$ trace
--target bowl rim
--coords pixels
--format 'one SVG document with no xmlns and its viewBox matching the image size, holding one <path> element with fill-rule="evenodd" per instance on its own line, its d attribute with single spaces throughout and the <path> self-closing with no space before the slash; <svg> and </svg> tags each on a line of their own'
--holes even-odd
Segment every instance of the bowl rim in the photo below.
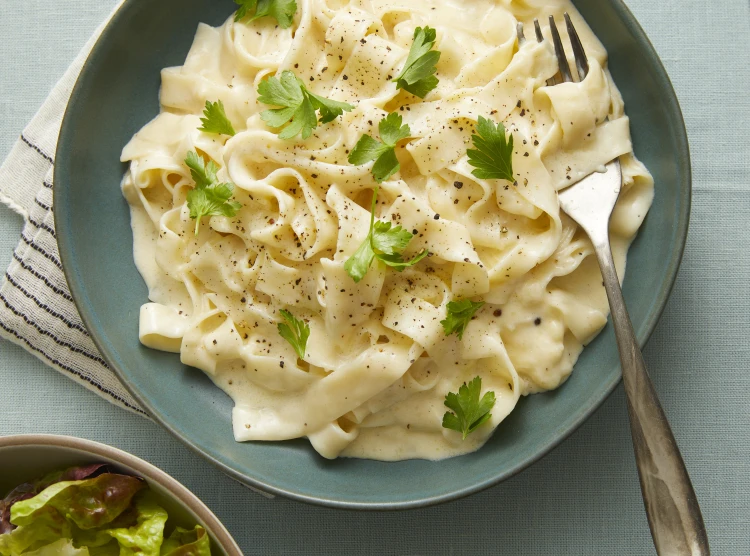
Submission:
<svg viewBox="0 0 750 556">
<path fill-rule="evenodd" d="M 84 452 L 94 457 L 106 458 L 131 468 L 148 481 L 159 485 L 169 492 L 172 497 L 199 517 L 206 525 L 209 533 L 225 552 L 229 556 L 242 556 L 242 552 L 236 542 L 226 528 L 209 508 L 193 493 L 186 487 L 168 474 L 152 464 L 138 457 L 117 448 L 94 441 L 66 435 L 38 434 L 24 434 L 0 437 L 0 451 L 6 448 L 37 447 L 69 448 Z"/>
<path fill-rule="evenodd" d="M 92 326 L 94 314 L 81 300 L 85 299 L 85 290 L 77 280 L 72 269 L 73 247 L 66 234 L 58 234 L 58 247 L 64 274 L 75 305 L 92 340 L 104 359 L 120 381 L 150 417 L 186 446 L 240 483 L 262 492 L 316 505 L 349 510 L 402 510 L 422 508 L 462 498 L 494 486 L 514 476 L 550 453 L 582 425 L 612 394 L 621 381 L 621 374 L 617 374 L 605 385 L 604 394 L 581 407 L 569 427 L 545 445 L 537 453 L 484 481 L 437 495 L 396 502 L 365 502 L 336 500 L 317 495 L 304 494 L 250 477 L 232 468 L 200 448 L 189 438 L 182 435 L 161 416 L 156 408 L 142 398 Z M 656 70 L 653 77 L 665 93 L 668 108 L 667 117 L 675 123 L 675 132 L 678 174 L 684 177 L 678 184 L 680 204 L 676 212 L 675 244 L 670 257 L 664 280 L 654 304 L 655 308 L 647 318 L 637 339 L 641 350 L 645 346 L 662 315 L 674 286 L 686 246 L 692 200 L 692 171 L 690 150 L 684 117 L 672 82 L 650 39 L 623 0 L 609 0 L 618 17 L 629 31 L 642 43 L 644 56 Z M 94 72 L 92 59 L 117 26 L 124 12 L 139 0 L 124 0 L 107 23 L 84 63 L 74 86 L 63 118 L 55 156 L 57 162 L 65 160 L 67 138 L 74 133 L 74 123 L 70 114 L 72 105 L 81 92 L 86 77 Z M 57 224 L 68 217 L 66 205 L 61 201 L 65 187 L 55 186 L 53 193 L 55 228 L 60 229 Z M 54 168 L 54 184 L 65 183 L 60 168 L 65 164 L 55 163 Z"/>
</svg>

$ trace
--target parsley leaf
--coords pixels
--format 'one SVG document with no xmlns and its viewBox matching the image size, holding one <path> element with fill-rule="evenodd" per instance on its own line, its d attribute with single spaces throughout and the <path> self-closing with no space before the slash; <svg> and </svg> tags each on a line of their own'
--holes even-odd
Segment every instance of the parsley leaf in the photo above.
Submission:
<svg viewBox="0 0 750 556">
<path fill-rule="evenodd" d="M 376 221 L 374 224 L 372 236 L 372 243 L 373 249 L 379 252 L 390 255 L 402 251 L 406 248 L 412 237 L 411 233 L 405 230 L 400 226 L 393 228 L 391 222 Z"/>
<path fill-rule="evenodd" d="M 481 425 L 488 421 L 491 417 L 490 411 L 494 407 L 496 400 L 494 392 L 488 392 L 480 399 L 482 379 L 478 376 L 470 382 L 463 384 L 459 389 L 458 394 L 452 393 L 447 394 L 443 404 L 454 412 L 447 411 L 443 416 L 442 427 L 462 433 L 464 440 Z"/>
<path fill-rule="evenodd" d="M 196 226 L 195 233 L 198 234 L 200 225 L 201 218 L 205 216 L 225 216 L 230 217 L 235 216 L 237 212 L 243 205 L 235 201 L 229 201 L 233 193 L 234 186 L 230 183 L 221 183 L 205 188 L 195 188 L 188 193 L 187 198 L 191 218 L 196 219 Z"/>
<path fill-rule="evenodd" d="M 206 106 L 204 112 L 204 118 L 201 118 L 202 126 L 198 129 L 203 132 L 235 136 L 236 132 L 226 114 L 224 106 L 221 100 L 216 101 L 218 102 L 212 103 L 206 100 Z"/>
<path fill-rule="evenodd" d="M 352 278 L 355 282 L 359 282 L 363 279 L 370 267 L 375 256 L 370 240 L 369 234 L 366 239 L 358 249 L 345 263 L 344 267 L 346 271 Z"/>
<path fill-rule="evenodd" d="M 290 343 L 295 350 L 300 359 L 304 359 L 306 350 L 307 341 L 310 334 L 310 329 L 308 324 L 301 320 L 297 319 L 289 312 L 281 309 L 280 313 L 286 322 L 277 324 L 279 334 Z"/>
<path fill-rule="evenodd" d="M 427 26 L 425 28 L 417 27 L 414 34 L 414 39 L 410 51 L 400 75 L 393 80 L 397 83 L 397 89 L 403 89 L 423 99 L 440 82 L 434 74 L 437 70 L 436 66 L 441 56 L 441 52 L 431 50 L 436 41 L 436 30 Z"/>
<path fill-rule="evenodd" d="M 234 2 L 240 6 L 235 15 L 235 21 L 238 22 L 244 19 L 253 13 L 249 20 L 251 22 L 266 16 L 270 16 L 276 19 L 280 27 L 285 29 L 292 25 L 294 16 L 297 10 L 297 5 L 295 0 L 234 0 Z"/>
<path fill-rule="evenodd" d="M 217 175 L 219 168 L 212 159 L 206 166 L 204 159 L 194 151 L 189 151 L 185 162 L 191 171 L 191 175 L 196 184 L 196 187 L 203 188 L 209 186 L 218 180 Z"/>
<path fill-rule="evenodd" d="M 354 107 L 350 104 L 325 98 L 317 95 L 305 89 L 306 92 L 315 110 L 320 111 L 320 123 L 323 124 L 331 122 L 337 117 L 342 115 L 344 111 L 351 111 Z"/>
<path fill-rule="evenodd" d="M 469 164 L 476 168 L 471 174 L 481 179 L 504 179 L 511 182 L 515 181 L 512 167 L 513 135 L 506 139 L 506 129 L 502 123 L 494 125 L 492 121 L 479 116 L 477 129 L 478 135 L 472 134 L 472 140 L 476 149 L 468 149 Z"/>
<path fill-rule="evenodd" d="M 404 260 L 401 252 L 407 247 L 413 236 L 410 232 L 404 230 L 401 226 L 393 227 L 391 222 L 375 221 L 375 213 L 378 188 L 376 188 L 373 195 L 371 213 L 370 228 L 367 238 L 354 254 L 346 261 L 344 267 L 347 273 L 358 283 L 366 274 L 375 258 L 401 273 L 406 267 L 412 266 L 428 256 L 429 252 L 425 250 L 409 261 Z"/>
<path fill-rule="evenodd" d="M 473 302 L 469 300 L 463 300 L 461 301 L 452 301 L 447 304 L 447 314 L 446 318 L 440 322 L 444 329 L 446 336 L 456 333 L 461 340 L 465 330 L 469 322 L 475 314 L 485 303 L 483 302 Z"/>
<path fill-rule="evenodd" d="M 187 202 L 191 218 L 196 219 L 195 235 L 199 233 L 201 219 L 205 216 L 225 216 L 230 217 L 235 216 L 242 205 L 235 201 L 229 201 L 233 193 L 234 187 L 233 183 L 219 183 L 217 177 L 218 167 L 212 160 L 206 165 L 202 157 L 193 151 L 189 151 L 185 162 L 191 171 L 191 175 L 196 184 L 195 188 L 190 191 L 187 196 Z"/>
<path fill-rule="evenodd" d="M 314 94 L 307 90 L 302 81 L 291 71 L 282 71 L 281 78 L 271 77 L 261 82 L 258 88 L 258 101 L 281 108 L 267 110 L 261 113 L 261 119 L 267 123 L 270 127 L 279 128 L 289 123 L 278 135 L 283 139 L 291 139 L 301 133 L 303 139 L 307 139 L 319 123 L 315 112 L 320 110 L 320 123 L 327 123 L 342 115 L 344 111 L 351 111 L 354 107 L 347 103 L 331 100 Z"/>
<path fill-rule="evenodd" d="M 402 117 L 396 113 L 389 114 L 389 115 L 379 123 L 379 130 L 382 142 L 394 148 L 400 140 L 408 138 L 412 132 L 407 124 L 402 126 Z"/>
<path fill-rule="evenodd" d="M 379 123 L 380 142 L 368 135 L 363 135 L 350 153 L 348 160 L 351 164 L 359 166 L 375 160 L 372 170 L 376 182 L 381 183 L 396 173 L 401 167 L 395 153 L 395 148 L 398 141 L 410 137 L 411 131 L 408 125 L 402 125 L 402 117 L 396 113 L 391 113 Z"/>
</svg>

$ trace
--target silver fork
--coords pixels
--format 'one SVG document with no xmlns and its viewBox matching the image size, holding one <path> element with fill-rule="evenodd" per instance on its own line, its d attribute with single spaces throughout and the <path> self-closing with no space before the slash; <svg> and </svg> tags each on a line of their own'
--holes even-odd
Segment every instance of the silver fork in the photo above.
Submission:
<svg viewBox="0 0 750 556">
<path fill-rule="evenodd" d="M 592 174 L 559 193 L 560 207 L 585 230 L 594 245 L 609 302 L 620 357 L 631 427 L 631 433 L 644 503 L 655 547 L 659 556 L 706 556 L 710 554 L 708 540 L 698 501 L 675 439 L 649 376 L 629 318 L 612 256 L 609 238 L 609 221 L 622 187 L 622 173 L 619 158 L 606 165 L 606 172 Z M 550 33 L 558 61 L 559 74 L 548 81 L 548 85 L 574 81 L 554 17 L 550 15 L 549 22 Z M 589 70 L 588 61 L 582 44 L 567 12 L 564 16 L 574 56 L 579 80 L 584 80 Z M 539 43 L 545 40 L 539 22 L 534 20 L 535 34 Z M 524 41 L 523 24 L 518 23 L 519 45 Z"/>
</svg>

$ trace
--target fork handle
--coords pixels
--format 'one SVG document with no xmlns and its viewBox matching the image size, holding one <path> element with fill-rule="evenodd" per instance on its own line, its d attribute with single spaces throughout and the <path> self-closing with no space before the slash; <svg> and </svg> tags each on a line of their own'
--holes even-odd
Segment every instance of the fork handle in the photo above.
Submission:
<svg viewBox="0 0 750 556">
<path fill-rule="evenodd" d="M 626 307 L 614 263 L 609 241 L 603 241 L 595 246 L 609 302 L 621 362 L 623 379 L 630 419 L 631 433 L 644 503 L 654 543 L 658 556 L 708 556 L 710 552 L 705 526 L 692 484 L 678 447 L 653 385 L 649 377 L 641 351 L 638 345 Z"/>
</svg>

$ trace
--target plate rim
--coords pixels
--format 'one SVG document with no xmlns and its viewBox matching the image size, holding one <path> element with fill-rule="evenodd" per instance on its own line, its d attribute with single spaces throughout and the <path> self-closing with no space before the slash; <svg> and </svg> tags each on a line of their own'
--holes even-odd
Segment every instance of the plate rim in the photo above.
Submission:
<svg viewBox="0 0 750 556">
<path fill-rule="evenodd" d="M 150 417 L 187 447 L 240 483 L 263 492 L 310 504 L 349 510 L 404 510 L 422 508 L 463 498 L 494 486 L 516 475 L 549 454 L 578 429 L 612 394 L 621 381 L 621 373 L 604 384 L 604 394 L 598 400 L 591 400 L 579 410 L 578 415 L 560 435 L 545 444 L 539 452 L 506 470 L 478 483 L 440 494 L 407 501 L 387 502 L 359 502 L 335 500 L 321 496 L 303 494 L 249 477 L 222 462 L 196 445 L 190 438 L 181 434 L 166 421 L 152 405 L 144 400 L 119 366 L 93 325 L 95 314 L 82 300 L 87 297 L 81 282 L 77 281 L 73 269 L 75 257 L 71 242 L 58 224 L 67 219 L 66 205 L 61 199 L 67 186 L 62 178 L 67 138 L 73 135 L 72 107 L 83 89 L 83 83 L 88 75 L 94 73 L 92 60 L 117 26 L 125 11 L 140 0 L 124 0 L 111 17 L 89 53 L 76 80 L 62 120 L 55 156 L 53 184 L 54 219 L 61 264 L 72 298 L 84 325 L 99 352 L 122 384 Z M 627 29 L 643 43 L 644 53 L 656 70 L 654 77 L 661 89 L 666 93 L 669 109 L 666 116 L 675 122 L 674 131 L 679 155 L 676 160 L 679 175 L 684 176 L 678 185 L 680 206 L 676 212 L 675 246 L 672 250 L 664 281 L 654 304 L 655 308 L 644 322 L 643 331 L 638 337 L 639 347 L 643 349 L 663 314 L 675 284 L 686 246 L 692 201 L 692 170 L 690 149 L 685 121 L 675 89 L 662 61 L 648 36 L 623 0 L 608 0 Z"/>
</svg>

